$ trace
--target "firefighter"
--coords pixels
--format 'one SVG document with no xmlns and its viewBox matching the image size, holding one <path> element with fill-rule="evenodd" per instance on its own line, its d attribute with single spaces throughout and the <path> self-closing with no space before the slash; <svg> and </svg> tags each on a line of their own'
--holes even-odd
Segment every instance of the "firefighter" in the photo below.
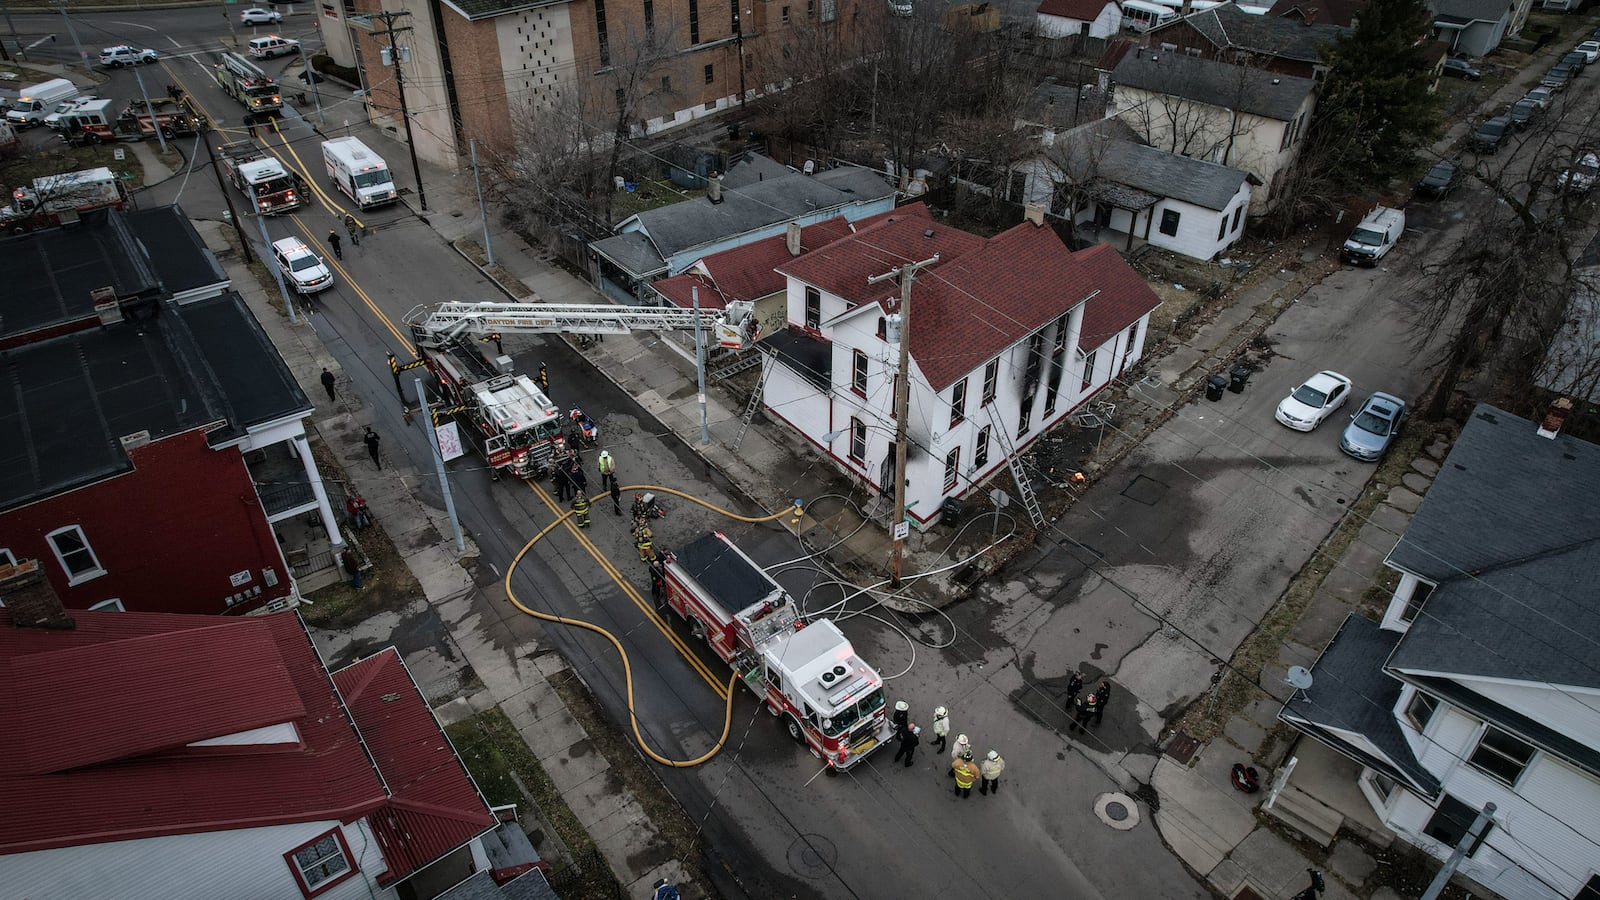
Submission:
<svg viewBox="0 0 1600 900">
<path fill-rule="evenodd" d="M 958 759 L 964 754 L 971 756 L 971 744 L 967 735 L 963 734 L 959 734 L 951 749 L 951 756 L 953 762 Z M 949 773 L 953 776 L 954 772 Z"/>
<path fill-rule="evenodd" d="M 647 520 L 648 514 L 648 506 L 644 501 L 642 492 L 637 492 L 634 497 L 631 512 L 633 519 L 637 522 L 642 523 Z"/>
<path fill-rule="evenodd" d="M 641 526 L 636 533 L 636 546 L 638 550 L 641 562 L 650 563 L 654 560 L 653 547 L 653 535 L 651 529 L 647 526 Z"/>
<path fill-rule="evenodd" d="M 980 788 L 980 794 L 986 795 L 992 790 L 997 795 L 1000 776 L 1004 769 L 1005 763 L 998 751 L 991 749 L 988 753 L 986 758 L 979 766 L 982 781 Z"/>
<path fill-rule="evenodd" d="M 904 732 L 908 726 L 909 706 L 905 700 L 896 701 L 891 719 L 896 737 Z"/>
<path fill-rule="evenodd" d="M 948 731 L 950 727 L 947 708 L 940 706 L 934 710 L 933 729 L 934 737 L 931 743 L 937 746 L 942 753 L 946 748 Z"/>
<path fill-rule="evenodd" d="M 958 796 L 965 798 L 970 796 L 971 789 L 979 776 L 978 770 L 972 761 L 972 754 L 970 749 L 952 761 L 951 772 L 955 780 L 954 793 Z"/>
<path fill-rule="evenodd" d="M 571 502 L 571 508 L 578 528 L 587 528 L 590 524 L 590 503 L 585 494 L 581 492 L 576 492 Z"/>
<path fill-rule="evenodd" d="M 905 760 L 904 767 L 912 767 L 916 748 L 919 743 L 920 728 L 914 724 L 908 722 L 905 727 L 898 731 L 897 736 L 899 743 L 893 762 L 898 762 L 903 756 Z"/>
<path fill-rule="evenodd" d="M 541 362 L 539 366 L 537 379 L 542 389 L 547 392 L 549 388 L 549 381 L 546 364 Z"/>
<path fill-rule="evenodd" d="M 1087 733 L 1088 724 L 1098 709 L 1099 703 L 1096 693 L 1089 693 L 1078 698 L 1074 706 L 1073 712 L 1074 718 L 1069 727 L 1069 731 L 1074 732 L 1081 730 Z"/>
<path fill-rule="evenodd" d="M 602 489 L 608 487 L 613 479 L 615 471 L 615 463 L 608 450 L 602 450 L 597 457 L 597 465 L 601 480 Z"/>
</svg>

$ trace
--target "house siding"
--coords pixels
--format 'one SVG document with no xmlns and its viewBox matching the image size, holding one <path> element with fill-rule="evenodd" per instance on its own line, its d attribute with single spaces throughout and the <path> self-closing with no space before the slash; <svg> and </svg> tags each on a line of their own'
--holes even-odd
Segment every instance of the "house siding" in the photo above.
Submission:
<svg viewBox="0 0 1600 900">
<path fill-rule="evenodd" d="M 1084 24 L 1089 26 L 1088 37 L 1105 38 L 1114 37 L 1121 28 L 1122 19 L 1119 7 L 1114 4 L 1107 4 L 1093 21 L 1040 13 L 1036 16 L 1036 30 L 1039 36 L 1046 38 L 1062 38 L 1081 35 Z"/>
<path fill-rule="evenodd" d="M 0 857 L 0 883 L 6 886 L 7 895 L 39 900 L 207 900 L 227 897 L 254 900 L 304 900 L 302 893 L 283 855 L 336 827 L 342 827 L 350 853 L 358 857 L 360 872 L 318 895 L 318 900 L 390 900 L 396 892 L 378 886 L 375 879 L 387 869 L 376 840 L 362 819 L 346 826 L 330 821 L 198 833 L 84 845 Z"/>
<path fill-rule="evenodd" d="M 1600 846 L 1589 835 L 1600 834 L 1600 781 L 1543 752 L 1538 752 L 1513 786 L 1509 786 L 1467 763 L 1483 730 L 1481 720 L 1442 704 L 1422 739 L 1403 726 L 1423 766 L 1440 779 L 1443 792 L 1477 809 L 1489 802 L 1496 803 L 1495 826 L 1481 850 L 1462 863 L 1461 872 L 1510 900 L 1552 900 L 1574 896 L 1600 857 Z M 1443 859 L 1452 849 L 1423 833 L 1436 807 L 1408 792 L 1396 792 L 1388 809 L 1376 806 L 1384 825 L 1408 841 Z M 1538 856 L 1528 853 L 1527 847 L 1538 848 Z"/>
<path fill-rule="evenodd" d="M 1109 225 L 1111 229 L 1132 234 L 1155 246 L 1202 260 L 1209 260 L 1241 238 L 1244 228 L 1242 218 L 1238 229 L 1232 228 L 1232 218 L 1239 205 L 1249 205 L 1250 193 L 1247 187 L 1242 186 L 1225 210 L 1220 212 L 1171 198 L 1165 198 L 1149 209 L 1138 213 L 1122 209 L 1112 209 Z M 1179 214 L 1177 233 L 1169 236 L 1160 230 L 1165 210 L 1173 210 Z M 1091 206 L 1078 213 L 1075 225 L 1094 221 L 1095 207 Z M 1226 229 L 1222 240 L 1216 239 L 1220 225 Z"/>
<path fill-rule="evenodd" d="M 291 594 L 291 583 L 283 556 L 239 450 L 208 447 L 204 433 L 197 429 L 130 450 L 132 471 L 1 514 L 0 527 L 15 558 L 38 558 L 58 595 L 68 608 L 85 609 L 110 598 L 120 598 L 129 611 L 215 614 L 250 611 Z M 78 524 L 106 574 L 72 585 L 46 538 L 53 530 Z M 226 598 L 258 587 L 261 593 L 230 607 Z M 249 577 L 240 587 L 232 584 L 231 577 L 241 572 Z M 138 527 L 129 527 L 129 514 L 137 517 Z"/>
</svg>

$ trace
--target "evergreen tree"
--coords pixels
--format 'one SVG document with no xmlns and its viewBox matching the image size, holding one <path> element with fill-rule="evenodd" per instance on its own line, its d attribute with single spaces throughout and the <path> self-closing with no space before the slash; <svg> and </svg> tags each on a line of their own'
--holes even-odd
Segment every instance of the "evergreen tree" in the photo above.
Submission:
<svg viewBox="0 0 1600 900">
<path fill-rule="evenodd" d="M 1414 166 L 1417 151 L 1431 142 L 1441 130 L 1440 98 L 1429 90 L 1435 77 L 1429 63 L 1436 45 L 1425 40 L 1433 18 L 1427 0 L 1371 0 L 1360 12 L 1355 26 L 1323 51 L 1328 68 L 1313 127 L 1325 140 L 1316 142 L 1334 155 L 1325 169 L 1340 188 L 1353 192 L 1382 187 Z"/>
</svg>

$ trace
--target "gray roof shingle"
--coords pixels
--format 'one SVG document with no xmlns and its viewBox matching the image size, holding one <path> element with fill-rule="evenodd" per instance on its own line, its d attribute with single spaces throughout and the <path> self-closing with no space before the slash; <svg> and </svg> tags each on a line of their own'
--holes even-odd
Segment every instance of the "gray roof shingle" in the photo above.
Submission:
<svg viewBox="0 0 1600 900">
<path fill-rule="evenodd" d="M 1303 20 L 1245 13 L 1234 4 L 1228 3 L 1208 10 L 1193 13 L 1183 20 L 1205 36 L 1220 48 L 1248 50 L 1260 54 L 1310 63 L 1319 62 L 1323 48 L 1349 29 L 1335 24 L 1321 23 L 1306 24 Z M 1179 22 L 1152 31 L 1152 39 L 1158 41 L 1160 32 L 1167 28 L 1182 27 Z"/>
<path fill-rule="evenodd" d="M 1097 162 L 1096 172 L 1099 178 L 1159 196 L 1169 197 L 1215 211 L 1224 211 L 1248 176 L 1244 171 L 1215 163 L 1186 157 L 1129 141 L 1112 143 Z"/>
<path fill-rule="evenodd" d="M 1114 71 L 1113 78 L 1117 84 L 1253 114 L 1285 122 L 1292 121 L 1315 86 L 1314 80 L 1230 64 L 1225 62 L 1173 53 L 1157 53 L 1141 50 L 1123 58 Z"/>
<path fill-rule="evenodd" d="M 1434 0 L 1435 17 L 1436 21 L 1450 21 L 1459 24 L 1468 24 L 1474 21 L 1497 22 L 1508 15 L 1512 5 L 1505 0 Z"/>
</svg>

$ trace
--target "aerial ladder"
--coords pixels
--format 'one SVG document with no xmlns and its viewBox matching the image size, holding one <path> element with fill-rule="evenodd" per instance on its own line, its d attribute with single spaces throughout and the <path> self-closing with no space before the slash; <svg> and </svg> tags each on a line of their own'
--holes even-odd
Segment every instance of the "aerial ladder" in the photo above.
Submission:
<svg viewBox="0 0 1600 900">
<path fill-rule="evenodd" d="M 558 304 L 486 301 L 482 302 L 448 302 L 433 306 L 419 306 L 405 316 L 418 347 L 433 346 L 468 335 L 556 333 L 589 335 L 628 334 L 638 331 L 705 331 L 722 349 L 743 350 L 752 346 L 760 333 L 751 301 L 730 301 L 724 309 L 691 310 L 679 307 L 635 307 L 600 304 Z"/>
</svg>

